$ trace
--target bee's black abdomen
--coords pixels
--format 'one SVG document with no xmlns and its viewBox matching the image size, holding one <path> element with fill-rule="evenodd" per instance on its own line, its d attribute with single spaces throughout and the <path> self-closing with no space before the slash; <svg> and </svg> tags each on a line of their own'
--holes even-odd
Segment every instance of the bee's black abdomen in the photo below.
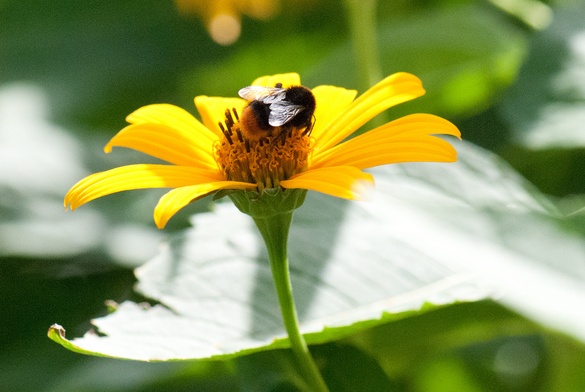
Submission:
<svg viewBox="0 0 585 392">
<path fill-rule="evenodd" d="M 304 109 L 295 116 L 289 123 L 291 125 L 297 127 L 306 126 L 311 123 L 313 114 L 315 110 L 316 104 L 315 98 L 311 91 L 305 87 L 301 86 L 296 86 L 294 87 L 290 87 L 286 92 L 286 101 L 302 106 Z"/>
</svg>

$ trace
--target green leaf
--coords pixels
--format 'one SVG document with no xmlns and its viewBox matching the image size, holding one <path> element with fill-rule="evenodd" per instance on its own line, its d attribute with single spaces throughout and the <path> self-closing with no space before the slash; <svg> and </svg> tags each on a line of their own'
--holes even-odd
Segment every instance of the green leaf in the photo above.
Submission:
<svg viewBox="0 0 585 392">
<path fill-rule="evenodd" d="M 318 362 L 320 357 L 327 358 L 323 367 L 323 377 L 328 381 L 328 385 L 331 390 L 342 392 L 362 391 L 383 391 L 390 392 L 403 390 L 398 382 L 390 379 L 381 367 L 378 361 L 372 356 L 354 346 L 341 343 L 342 344 L 335 344 L 318 346 L 313 350 Z"/>
<path fill-rule="evenodd" d="M 291 273 L 302 330 L 310 344 L 332 341 L 367 328 L 458 301 L 470 301 L 485 297 L 487 288 L 500 290 L 501 301 L 548 324 L 582 336 L 582 317 L 573 311 L 585 298 L 582 235 L 565 225 L 551 205 L 495 156 L 466 144 L 460 144 L 460 162 L 453 164 L 412 164 L 375 169 L 377 188 L 370 201 L 350 203 L 313 193 L 295 215 L 290 240 Z M 194 218 L 194 228 L 171 240 L 156 258 L 136 270 L 139 292 L 162 303 L 152 306 L 124 302 L 110 315 L 92 321 L 102 336 L 93 333 L 69 342 L 55 330 L 50 334 L 56 341 L 78 352 L 149 361 L 193 359 L 224 359 L 252 352 L 288 346 L 263 246 L 250 219 L 230 204 L 220 204 L 213 213 L 201 214 Z"/>
<path fill-rule="evenodd" d="M 123 264 L 137 264 L 156 253 L 156 243 L 161 235 L 152 225 L 152 218 L 144 213 L 144 209 L 133 208 L 128 204 L 109 202 L 107 210 L 109 215 L 118 218 L 119 225 L 115 223 L 115 219 L 108 220 L 98 214 L 92 205 L 73 214 L 64 213 L 63 198 L 67 190 L 90 171 L 84 168 L 82 160 L 100 150 L 105 143 L 87 138 L 83 141 L 93 147 L 85 149 L 81 140 L 77 140 L 65 130 L 50 121 L 49 110 L 52 98 L 42 89 L 31 84 L 15 83 L 0 89 L 0 137 L 1 142 L 0 166 L 10 168 L 0 173 L 0 257 L 13 256 L 37 259 L 52 259 L 73 257 L 81 254 L 100 253 L 99 262 L 89 258 L 72 260 L 76 265 L 70 271 L 77 273 L 109 269 L 108 262 L 114 260 Z M 138 203 L 156 202 L 152 197 L 143 197 Z M 141 221 L 148 221 L 148 226 L 137 224 Z M 103 168 L 105 163 L 101 160 L 97 166 Z M 128 245 L 134 241 L 138 245 Z"/>
<path fill-rule="evenodd" d="M 391 110 L 397 113 L 420 111 L 463 116 L 481 111 L 493 104 L 503 90 L 513 82 L 521 65 L 526 45 L 526 40 L 520 29 L 498 16 L 489 8 L 478 3 L 446 6 L 427 7 L 409 16 L 399 15 L 381 24 L 378 37 L 381 60 L 385 74 L 403 71 L 414 73 L 422 79 L 428 94 L 425 99 L 415 101 Z M 352 87 L 350 81 L 355 80 L 352 45 L 348 42 L 329 56 L 303 78 L 310 86 L 324 81 L 336 85 Z"/>
<path fill-rule="evenodd" d="M 501 113 L 509 125 L 517 142 L 529 148 L 536 149 L 556 147 L 572 148 L 585 146 L 585 139 L 582 126 L 585 120 L 585 29 L 583 23 L 585 16 L 585 5 L 581 2 L 569 2 L 573 4 L 560 9 L 556 12 L 553 22 L 548 28 L 534 37 L 530 54 L 522 69 L 517 82 L 506 96 L 501 105 Z"/>
</svg>

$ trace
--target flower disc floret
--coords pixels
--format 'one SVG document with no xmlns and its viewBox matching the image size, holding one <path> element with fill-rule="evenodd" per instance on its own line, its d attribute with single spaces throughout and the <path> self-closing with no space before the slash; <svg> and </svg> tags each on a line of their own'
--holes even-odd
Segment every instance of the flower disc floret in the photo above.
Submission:
<svg viewBox="0 0 585 392">
<path fill-rule="evenodd" d="M 226 119 L 220 126 L 224 134 L 224 138 L 214 143 L 214 153 L 217 164 L 228 180 L 251 183 L 256 184 L 260 194 L 266 189 L 280 188 L 280 181 L 286 180 L 307 169 L 311 145 L 310 133 L 303 128 L 277 128 L 265 136 L 258 138 L 248 138 L 241 128 L 236 109 L 226 110 Z"/>
</svg>

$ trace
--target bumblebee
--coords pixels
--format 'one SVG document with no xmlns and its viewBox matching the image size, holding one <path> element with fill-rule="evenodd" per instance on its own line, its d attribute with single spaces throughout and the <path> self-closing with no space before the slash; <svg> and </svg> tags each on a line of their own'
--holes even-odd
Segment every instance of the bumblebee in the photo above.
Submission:
<svg viewBox="0 0 585 392">
<path fill-rule="evenodd" d="M 302 86 L 295 86 L 283 89 L 280 83 L 273 87 L 249 86 L 238 91 L 239 96 L 251 102 L 243 110 L 240 120 L 242 133 L 249 139 L 256 140 L 273 135 L 278 128 L 278 136 L 286 136 L 293 128 L 304 129 L 306 135 L 311 131 L 313 124 L 313 116 L 316 105 L 316 100 L 311 90 Z"/>
</svg>

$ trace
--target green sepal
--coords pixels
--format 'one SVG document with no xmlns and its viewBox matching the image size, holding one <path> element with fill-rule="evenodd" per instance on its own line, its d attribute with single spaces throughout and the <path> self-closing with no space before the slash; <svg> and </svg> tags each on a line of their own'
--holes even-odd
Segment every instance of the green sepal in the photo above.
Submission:
<svg viewBox="0 0 585 392">
<path fill-rule="evenodd" d="M 266 189 L 260 193 L 254 191 L 236 190 L 227 194 L 240 211 L 254 218 L 267 218 L 272 216 L 292 213 L 296 209 L 300 207 L 303 203 L 307 194 L 307 190 L 301 189 L 288 189 L 284 190 L 280 188 Z"/>
</svg>

